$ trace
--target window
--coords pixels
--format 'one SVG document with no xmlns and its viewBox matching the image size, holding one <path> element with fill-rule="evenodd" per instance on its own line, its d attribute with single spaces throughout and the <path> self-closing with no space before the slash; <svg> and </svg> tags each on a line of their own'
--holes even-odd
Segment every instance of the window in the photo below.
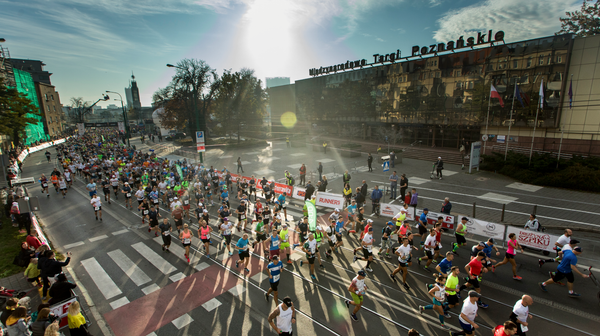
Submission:
<svg viewBox="0 0 600 336">
<path fill-rule="evenodd" d="M 556 64 L 557 63 L 562 63 L 562 56 L 557 56 Z"/>
<path fill-rule="evenodd" d="M 544 65 L 544 58 L 545 57 L 541 56 L 539 58 L 539 65 Z"/>
<path fill-rule="evenodd" d="M 48 95 L 49 94 L 44 94 L 46 102 L 47 101 L 49 100 Z"/>
<path fill-rule="evenodd" d="M 513 69 L 517 69 L 518 67 L 518 62 L 519 61 L 515 60 L 513 62 Z"/>
<path fill-rule="evenodd" d="M 474 87 L 474 82 L 469 82 L 468 87 L 468 89 L 473 89 Z"/>
<path fill-rule="evenodd" d="M 460 77 L 461 75 L 461 70 L 456 70 L 454 75 L 456 76 L 454 77 Z"/>
<path fill-rule="evenodd" d="M 54 97 L 52 94 L 50 97 L 52 101 L 54 101 Z"/>
<path fill-rule="evenodd" d="M 52 116 L 51 115 L 49 119 L 50 123 L 49 121 L 50 125 L 52 122 Z"/>
<path fill-rule="evenodd" d="M 435 78 L 440 78 L 441 74 L 439 71 L 435 73 Z"/>
<path fill-rule="evenodd" d="M 531 57 L 527 59 L 527 66 L 525 67 L 529 68 L 531 67 L 533 58 Z"/>
</svg>

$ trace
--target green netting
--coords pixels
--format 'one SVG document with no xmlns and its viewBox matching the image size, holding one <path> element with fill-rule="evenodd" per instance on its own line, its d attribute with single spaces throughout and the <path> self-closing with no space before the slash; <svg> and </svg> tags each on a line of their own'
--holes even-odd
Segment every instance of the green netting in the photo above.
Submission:
<svg viewBox="0 0 600 336">
<path fill-rule="evenodd" d="M 25 95 L 28 99 L 32 101 L 32 104 L 36 106 L 39 111 L 40 108 L 39 103 L 33 80 L 30 73 L 15 68 L 14 73 L 17 91 Z M 35 124 L 30 124 L 25 127 L 24 141 L 25 145 L 29 145 L 34 142 L 37 141 L 43 142 L 49 140 L 49 136 L 45 132 L 42 117 L 30 114 L 26 115 L 39 121 Z"/>
</svg>

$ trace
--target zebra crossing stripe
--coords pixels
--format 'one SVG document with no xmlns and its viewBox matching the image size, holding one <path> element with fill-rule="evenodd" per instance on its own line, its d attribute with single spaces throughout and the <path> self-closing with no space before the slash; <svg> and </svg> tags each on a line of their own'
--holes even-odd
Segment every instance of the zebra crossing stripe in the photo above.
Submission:
<svg viewBox="0 0 600 336">
<path fill-rule="evenodd" d="M 81 261 L 83 266 L 100 291 L 104 296 L 108 300 L 123 293 L 112 280 L 95 258 L 94 257 Z"/>
<path fill-rule="evenodd" d="M 150 277 L 149 277 L 119 249 L 112 251 L 107 253 L 113 260 L 133 282 L 138 286 L 145 284 L 151 281 Z"/>
<path fill-rule="evenodd" d="M 171 264 L 162 257 L 155 252 L 149 247 L 142 242 L 138 242 L 138 243 L 131 245 L 136 251 L 146 259 L 154 266 L 164 274 L 168 275 L 178 270 Z"/>
</svg>

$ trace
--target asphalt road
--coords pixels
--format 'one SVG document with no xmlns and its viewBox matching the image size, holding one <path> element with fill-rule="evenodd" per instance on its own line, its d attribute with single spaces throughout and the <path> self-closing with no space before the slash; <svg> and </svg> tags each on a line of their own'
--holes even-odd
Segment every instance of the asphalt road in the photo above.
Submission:
<svg viewBox="0 0 600 336">
<path fill-rule="evenodd" d="M 71 251 L 73 256 L 69 269 L 88 299 L 86 309 L 96 312 L 92 332 L 96 335 L 103 333 L 99 327 L 105 323 L 119 336 L 152 335 L 242 334 L 261 335 L 272 333 L 266 319 L 275 304 L 265 302 L 264 293 L 269 286 L 259 254 L 251 257 L 251 272 L 247 275 L 233 264 L 237 257 L 224 254 L 219 238 L 213 238 L 210 260 L 199 249 L 198 239 L 193 239 L 194 251 L 190 265 L 185 261 L 179 241 L 173 238 L 172 253 L 163 253 L 160 245 L 142 224 L 138 211 L 125 210 L 121 200 L 103 204 L 103 222 L 96 221 L 83 183 L 77 180 L 65 199 L 52 192 L 49 198 L 41 195 L 39 185 L 28 187 L 30 195 L 39 195 L 42 207 L 38 214 L 57 250 L 61 252 Z M 406 334 L 407 328 L 415 328 L 425 335 L 447 335 L 439 326 L 436 315 L 429 311 L 419 316 L 418 306 L 430 304 L 424 284 L 433 282 L 432 274 L 413 264 L 407 282 L 412 288 L 407 292 L 387 275 L 397 266 L 393 258 L 375 261 L 366 282 L 369 288 L 358 322 L 352 322 L 343 300 L 350 297 L 346 287 L 364 262 L 352 262 L 352 248 L 357 246 L 357 238 L 345 239 L 345 248 L 331 261 L 324 261 L 325 270 L 317 270 L 317 281 L 310 280 L 308 266 L 300 267 L 301 252 L 294 252 L 291 257 L 298 260 L 283 272 L 279 288 L 279 297 L 290 296 L 299 312 L 294 332 L 299 335 L 363 335 L 367 333 L 383 335 Z M 525 293 L 534 297 L 529 335 L 597 335 L 599 326 L 597 288 L 588 280 L 576 277 L 575 289 L 583 295 L 578 299 L 569 298 L 565 287 L 553 286 L 546 294 L 537 287 L 537 282 L 546 280 L 552 264 L 540 269 L 535 256 L 518 254 L 517 260 L 523 281 L 513 281 L 508 265 L 500 268 L 493 274 L 485 274 L 482 286 L 483 300 L 491 306 L 478 312 L 479 335 L 491 335 L 491 328 L 507 319 L 515 302 Z M 287 152 L 283 143 L 275 143 L 273 151 L 245 154 L 251 161 L 243 167 L 258 177 L 280 177 L 285 167 L 309 158 L 313 160 L 326 159 L 323 154 L 299 151 Z M 49 174 L 55 165 L 46 163 L 42 153 L 35 153 L 26 161 L 23 176 L 37 178 L 42 173 Z M 209 164 L 232 167 L 237 155 L 213 151 L 208 153 Z M 423 183 L 423 188 L 446 186 L 444 190 L 462 192 L 469 185 L 453 185 L 450 175 L 446 180 Z M 289 213 L 294 224 L 301 214 L 299 202 L 292 200 Z M 446 323 L 457 331 L 459 310 L 455 308 Z M 462 249 L 453 264 L 463 267 L 468 260 L 466 251 Z M 383 219 L 375 219 L 375 237 L 378 245 Z M 334 163 L 341 167 L 351 165 L 347 160 L 323 163 L 331 168 Z M 453 239 L 444 235 L 442 242 L 445 251 Z M 366 174 L 358 171 L 353 178 L 357 185 Z M 493 180 L 490 189 L 506 182 Z M 544 199 L 550 204 L 552 196 L 532 196 Z M 318 208 L 319 215 L 330 213 L 328 209 Z M 216 207 L 212 207 L 211 218 L 216 217 Z M 333 175 L 332 185 L 341 184 Z M 508 189 L 497 187 L 504 195 Z M 419 195 L 431 197 L 422 190 Z M 238 206 L 234 199 L 231 206 Z"/>
</svg>

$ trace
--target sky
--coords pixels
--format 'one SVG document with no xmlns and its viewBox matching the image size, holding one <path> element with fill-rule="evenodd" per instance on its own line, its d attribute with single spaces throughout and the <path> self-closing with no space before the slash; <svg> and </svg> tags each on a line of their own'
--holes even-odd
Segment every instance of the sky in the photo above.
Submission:
<svg viewBox="0 0 600 336">
<path fill-rule="evenodd" d="M 504 30 L 506 43 L 552 35 L 560 29 L 559 18 L 569 11 L 580 8 L 582 0 L 0 0 L 0 38 L 5 38 L 4 47 L 9 49 L 13 58 L 37 59 L 44 62 L 63 104 L 68 106 L 71 97 L 82 97 L 88 101 L 97 101 L 107 89 L 123 94 L 133 73 L 137 81 L 143 106 L 151 106 L 153 92 L 168 84 L 175 71 L 165 65 L 186 58 L 203 59 L 220 74 L 226 69 L 239 70 L 243 68 L 254 69 L 256 76 L 264 82 L 266 77 L 290 77 L 292 82 L 309 77 L 308 69 L 344 63 L 348 60 L 366 59 L 371 64 L 374 54 L 385 54 L 401 50 L 403 56 L 409 55 L 413 45 L 427 45 L 477 35 L 477 31 Z M 112 101 L 98 104 L 103 106 L 121 103 Z"/>
</svg>

